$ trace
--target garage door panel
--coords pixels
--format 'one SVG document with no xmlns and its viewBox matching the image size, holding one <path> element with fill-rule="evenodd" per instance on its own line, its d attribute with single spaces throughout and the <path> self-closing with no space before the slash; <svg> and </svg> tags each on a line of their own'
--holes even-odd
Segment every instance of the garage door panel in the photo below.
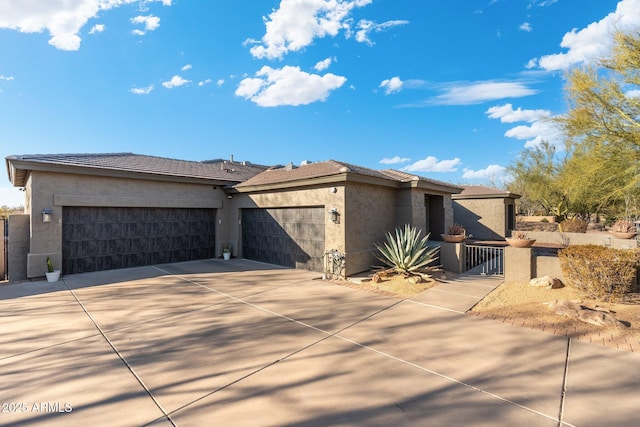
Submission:
<svg viewBox="0 0 640 427">
<path fill-rule="evenodd" d="M 242 232 L 243 254 L 245 258 L 296 268 L 302 268 L 317 271 L 322 271 L 322 258 L 324 251 L 324 207 L 308 207 L 306 208 L 248 209 L 242 210 Z"/>
<path fill-rule="evenodd" d="M 63 207 L 63 272 L 68 273 L 76 273 L 209 258 L 215 256 L 215 209 L 131 208 L 67 207 Z"/>
</svg>

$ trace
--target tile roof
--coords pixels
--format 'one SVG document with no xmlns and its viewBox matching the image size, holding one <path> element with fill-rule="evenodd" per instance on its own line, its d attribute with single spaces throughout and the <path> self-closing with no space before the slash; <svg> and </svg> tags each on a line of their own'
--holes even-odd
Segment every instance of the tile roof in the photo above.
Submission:
<svg viewBox="0 0 640 427">
<path fill-rule="evenodd" d="M 485 186 L 479 185 L 467 185 L 462 187 L 463 191 L 457 196 L 460 197 L 466 197 L 470 198 L 477 197 L 513 197 L 518 198 L 521 196 L 516 194 L 512 193 L 507 190 L 502 190 Z"/>
<path fill-rule="evenodd" d="M 30 168 L 37 167 L 41 168 L 49 166 L 80 168 L 94 170 L 121 171 L 151 174 L 172 177 L 182 177 L 222 181 L 232 183 L 241 182 L 263 171 L 266 167 L 243 162 L 234 162 L 219 160 L 205 162 L 189 161 L 127 153 L 104 153 L 102 154 L 56 154 L 7 156 L 7 165 L 11 179 L 10 163 L 19 164 L 20 168 L 15 170 L 14 185 L 19 173 L 25 174 Z"/>
<path fill-rule="evenodd" d="M 457 190 L 462 189 L 445 182 L 433 180 L 399 171 L 395 170 L 376 170 L 333 160 L 328 161 L 312 163 L 296 166 L 293 165 L 272 167 L 242 183 L 236 185 L 237 188 L 284 183 L 309 179 L 334 176 L 344 173 L 351 173 L 380 179 L 395 182 L 405 183 L 410 182 L 420 182 L 442 186 Z"/>
</svg>

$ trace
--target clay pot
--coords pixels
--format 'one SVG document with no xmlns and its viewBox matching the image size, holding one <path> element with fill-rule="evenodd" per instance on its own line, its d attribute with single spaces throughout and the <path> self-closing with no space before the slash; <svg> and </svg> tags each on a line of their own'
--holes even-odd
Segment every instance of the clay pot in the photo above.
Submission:
<svg viewBox="0 0 640 427">
<path fill-rule="evenodd" d="M 464 234 L 456 235 L 445 234 L 441 234 L 441 238 L 446 242 L 453 243 L 459 243 L 465 240 L 465 236 Z"/>
<path fill-rule="evenodd" d="M 521 239 L 507 238 L 505 239 L 510 246 L 518 248 L 528 248 L 532 246 L 536 241 L 535 239 Z"/>
<path fill-rule="evenodd" d="M 636 236 L 637 233 L 635 232 L 617 232 L 609 230 L 609 233 L 613 235 L 615 237 L 621 239 L 630 239 Z"/>
</svg>

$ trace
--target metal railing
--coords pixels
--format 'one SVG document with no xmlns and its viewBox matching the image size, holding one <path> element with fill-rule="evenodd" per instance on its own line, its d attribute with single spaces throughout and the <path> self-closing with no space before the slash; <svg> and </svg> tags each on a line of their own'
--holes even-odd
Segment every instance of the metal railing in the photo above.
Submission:
<svg viewBox="0 0 640 427">
<path fill-rule="evenodd" d="M 504 247 L 473 245 L 466 245 L 465 254 L 465 267 L 466 271 L 474 270 L 476 272 L 483 275 L 496 275 L 500 276 L 504 275 Z"/>
</svg>

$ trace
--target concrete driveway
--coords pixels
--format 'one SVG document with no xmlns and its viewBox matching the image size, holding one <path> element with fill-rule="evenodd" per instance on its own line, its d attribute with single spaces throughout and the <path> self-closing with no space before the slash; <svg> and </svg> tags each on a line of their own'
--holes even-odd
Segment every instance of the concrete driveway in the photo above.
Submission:
<svg viewBox="0 0 640 427">
<path fill-rule="evenodd" d="M 541 332 L 465 315 L 465 311 L 500 282 L 493 278 L 468 276 L 436 287 L 408 301 L 385 297 L 321 281 L 316 273 L 288 269 L 242 260 L 210 260 L 67 276 L 57 284 L 39 282 L 0 286 L 0 425 L 129 426 L 206 426 L 215 425 L 238 426 L 455 426 L 634 426 L 640 424 L 637 392 L 640 385 L 640 354 L 596 346 Z"/>
</svg>

